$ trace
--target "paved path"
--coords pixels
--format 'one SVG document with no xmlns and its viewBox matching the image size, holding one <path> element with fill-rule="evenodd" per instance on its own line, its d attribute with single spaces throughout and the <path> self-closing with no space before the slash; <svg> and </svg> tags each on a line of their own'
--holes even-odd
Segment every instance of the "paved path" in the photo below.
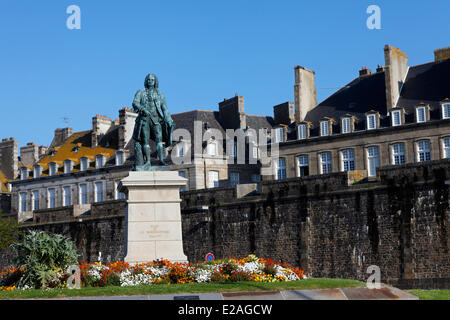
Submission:
<svg viewBox="0 0 450 320">
<path fill-rule="evenodd" d="M 364 287 L 356 288 L 321 289 L 315 290 L 287 290 L 244 292 L 203 293 L 184 293 L 161 295 L 118 296 L 75 297 L 62 298 L 57 300 L 418 300 L 419 298 L 402 290 L 392 287 L 384 287 L 380 289 L 371 289 Z"/>
</svg>

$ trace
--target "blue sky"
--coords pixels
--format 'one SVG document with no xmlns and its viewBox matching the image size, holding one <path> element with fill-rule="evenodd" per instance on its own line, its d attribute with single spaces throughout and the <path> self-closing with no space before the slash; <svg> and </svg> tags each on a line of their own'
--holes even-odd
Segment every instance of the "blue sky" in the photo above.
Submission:
<svg viewBox="0 0 450 320">
<path fill-rule="evenodd" d="M 160 80 L 160 88 L 166 96 L 170 113 L 175 113 L 195 109 L 218 110 L 218 102 L 237 94 L 245 96 L 245 113 L 272 115 L 274 105 L 293 100 L 294 65 L 302 65 L 315 71 L 318 100 L 322 101 L 335 90 L 330 88 L 342 86 L 356 77 L 363 65 L 375 71 L 377 64 L 384 64 L 383 46 L 388 43 L 408 53 L 410 66 L 433 61 L 433 50 L 450 45 L 450 27 L 448 18 L 450 0 L 420 1 L 349 0 L 345 1 L 268 1 L 264 0 L 190 1 L 99 1 L 76 0 L 66 1 L 1 1 L 0 3 L 0 105 L 1 111 L 0 138 L 16 137 L 20 147 L 30 141 L 49 146 L 56 128 L 70 126 L 76 131 L 91 129 L 91 118 L 99 113 L 117 119 L 119 108 L 130 106 L 136 90 L 141 89 L 146 73 L 156 73 Z M 366 27 L 367 7 L 373 4 L 381 8 L 381 30 L 370 30 Z M 73 3 L 81 8 L 81 30 L 68 30 L 66 8 Z"/>
</svg>

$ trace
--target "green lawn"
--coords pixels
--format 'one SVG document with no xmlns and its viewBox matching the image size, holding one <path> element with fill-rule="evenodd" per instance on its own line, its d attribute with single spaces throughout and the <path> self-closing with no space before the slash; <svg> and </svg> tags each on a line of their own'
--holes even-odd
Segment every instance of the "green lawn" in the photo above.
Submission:
<svg viewBox="0 0 450 320">
<path fill-rule="evenodd" d="M 450 290 L 421 290 L 415 289 L 417 290 L 405 290 L 408 292 L 416 296 L 421 300 L 450 300 Z"/>
<path fill-rule="evenodd" d="M 108 287 L 98 288 L 88 287 L 77 290 L 62 289 L 52 290 L 31 290 L 7 292 L 6 291 L 0 292 L 0 299 L 45 298 L 71 297 L 78 296 L 105 296 L 122 295 L 126 296 L 137 295 L 167 294 L 180 293 L 228 292 L 243 291 L 282 290 L 335 288 L 354 287 L 358 287 L 365 286 L 365 283 L 355 280 L 322 278 L 320 279 L 306 279 L 297 281 L 265 283 L 250 282 L 228 283 L 206 283 L 184 284 L 174 284 L 170 285 L 166 284 L 150 285 L 130 287 Z"/>
</svg>

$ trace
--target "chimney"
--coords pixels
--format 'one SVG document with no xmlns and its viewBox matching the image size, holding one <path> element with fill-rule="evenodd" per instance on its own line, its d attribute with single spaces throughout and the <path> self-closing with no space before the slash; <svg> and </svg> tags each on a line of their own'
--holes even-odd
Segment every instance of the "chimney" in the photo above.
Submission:
<svg viewBox="0 0 450 320">
<path fill-rule="evenodd" d="M 361 77 L 366 76 L 371 74 L 371 70 L 369 69 L 366 68 L 368 67 L 363 67 L 359 72 L 359 76 Z"/>
<path fill-rule="evenodd" d="M 396 107 L 397 102 L 400 96 L 401 89 L 404 83 L 408 70 L 408 56 L 398 48 L 395 48 L 389 45 L 384 46 L 385 62 L 385 79 L 386 95 L 387 113 L 391 109 Z"/>
<path fill-rule="evenodd" d="M 446 59 L 450 59 L 450 47 L 446 47 L 444 48 L 437 49 L 434 51 L 435 57 L 435 62 L 446 60 Z"/>
<path fill-rule="evenodd" d="M 384 67 L 379 65 L 378 66 L 376 70 L 377 73 L 382 72 L 384 72 Z"/>
<path fill-rule="evenodd" d="M 130 107 L 123 107 L 119 112 L 119 137 L 118 148 L 121 149 L 126 148 L 132 139 L 133 129 L 134 131 L 135 119 L 137 118 L 137 114 L 131 111 Z"/>
<path fill-rule="evenodd" d="M 66 139 L 70 137 L 73 133 L 73 129 L 69 127 L 65 127 L 67 128 L 60 128 L 56 129 L 54 134 L 54 138 L 50 146 L 51 147 L 59 146 L 63 144 Z"/>
<path fill-rule="evenodd" d="M 12 138 L 8 139 L 3 139 L 0 143 L 0 170 L 4 175 L 6 179 L 12 180 L 16 178 L 18 174 L 18 141 Z"/>
<path fill-rule="evenodd" d="M 108 131 L 113 125 L 114 121 L 110 119 L 103 115 L 95 115 L 97 116 L 92 118 L 92 128 L 91 143 L 91 147 L 93 148 L 97 147 L 98 143 L 101 139 Z"/>
<path fill-rule="evenodd" d="M 233 98 L 227 99 L 226 98 L 223 102 L 219 102 L 219 112 L 220 118 L 223 124 L 225 129 L 246 129 L 246 116 L 244 112 L 244 97 L 236 94 Z"/>
<path fill-rule="evenodd" d="M 29 166 L 33 165 L 35 162 L 39 160 L 39 147 L 35 144 L 32 141 L 25 146 L 20 148 L 20 155 L 22 163 Z"/>
<path fill-rule="evenodd" d="M 294 103 L 292 102 L 285 102 L 285 103 L 277 105 L 273 107 L 274 111 L 274 120 L 276 124 L 283 124 L 288 125 L 295 121 Z"/>
<path fill-rule="evenodd" d="M 297 122 L 302 122 L 305 118 L 307 113 L 311 110 L 316 107 L 317 103 L 316 89 L 315 84 L 315 75 L 314 71 L 308 69 L 301 66 L 297 66 L 294 68 L 295 72 L 295 83 L 294 87 L 295 109 L 295 118 Z"/>
</svg>

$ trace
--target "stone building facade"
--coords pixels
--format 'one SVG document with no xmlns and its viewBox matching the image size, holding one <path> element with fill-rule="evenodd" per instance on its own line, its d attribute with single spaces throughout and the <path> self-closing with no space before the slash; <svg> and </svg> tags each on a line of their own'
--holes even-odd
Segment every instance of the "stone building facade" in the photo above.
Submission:
<svg viewBox="0 0 450 320">
<path fill-rule="evenodd" d="M 436 61 L 416 66 L 408 66 L 408 56 L 399 49 L 386 45 L 384 49 L 386 66 L 378 66 L 375 74 L 365 67 L 359 72 L 359 76 L 319 104 L 313 105 L 315 93 L 314 72 L 299 66 L 295 68 L 295 111 L 294 120 L 283 128 L 283 140 L 279 145 L 279 158 L 274 159 L 272 175 L 263 177 L 267 180 L 282 179 L 335 172 L 350 171 L 358 172 L 362 179 L 376 179 L 378 167 L 423 162 L 450 158 L 450 87 L 447 80 L 450 75 L 450 61 L 445 54 L 450 48 L 436 50 Z"/>
</svg>

